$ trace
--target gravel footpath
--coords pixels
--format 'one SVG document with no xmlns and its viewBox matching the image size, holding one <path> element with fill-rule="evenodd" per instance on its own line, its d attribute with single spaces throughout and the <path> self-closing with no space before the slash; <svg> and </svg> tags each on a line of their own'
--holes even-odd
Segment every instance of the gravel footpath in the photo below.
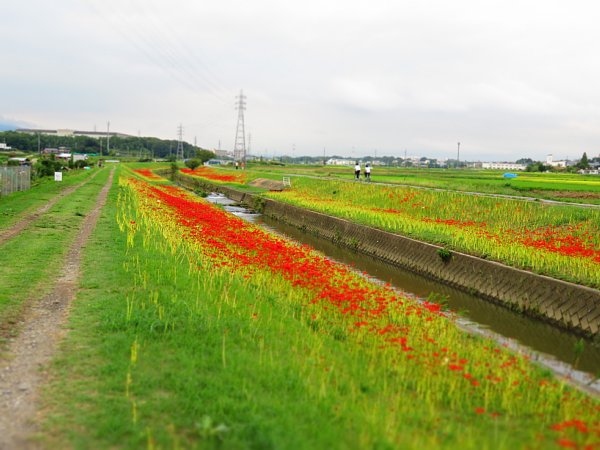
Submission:
<svg viewBox="0 0 600 450">
<path fill-rule="evenodd" d="M 106 184 L 99 193 L 95 207 L 87 216 L 64 261 L 61 274 L 51 292 L 32 306 L 26 313 L 19 335 L 10 341 L 5 356 L 0 362 L 0 450 L 23 449 L 35 449 L 41 447 L 30 438 L 37 430 L 35 422 L 38 392 L 45 379 L 45 370 L 55 351 L 59 341 L 65 333 L 64 326 L 68 317 L 70 303 L 76 295 L 80 270 L 82 250 L 95 226 L 112 184 L 114 168 Z M 40 210 L 33 214 L 41 214 Z M 64 191 L 62 196 L 67 195 Z"/>
</svg>

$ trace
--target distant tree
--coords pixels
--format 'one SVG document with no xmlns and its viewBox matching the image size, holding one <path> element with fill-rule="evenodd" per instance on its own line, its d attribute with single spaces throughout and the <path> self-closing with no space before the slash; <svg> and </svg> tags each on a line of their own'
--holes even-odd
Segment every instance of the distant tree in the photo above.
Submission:
<svg viewBox="0 0 600 450">
<path fill-rule="evenodd" d="M 550 166 L 544 165 L 543 163 L 538 161 L 539 162 L 534 162 L 528 165 L 527 164 L 526 171 L 529 172 L 544 172 L 549 171 L 553 168 Z"/>
<path fill-rule="evenodd" d="M 586 152 L 584 152 L 579 162 L 576 166 L 580 169 L 588 169 L 589 167 L 589 161 Z"/>
<path fill-rule="evenodd" d="M 517 164 L 522 164 L 527 165 L 532 164 L 535 162 L 530 158 L 521 158 L 516 161 Z"/>
<path fill-rule="evenodd" d="M 194 170 L 202 164 L 201 160 L 196 158 L 192 159 L 188 159 L 185 163 L 186 166 L 192 170 Z"/>
<path fill-rule="evenodd" d="M 45 158 L 38 160 L 38 161 L 35 167 L 36 171 L 38 177 L 53 176 L 55 172 L 62 170 L 63 166 L 62 162 L 54 158 L 54 154 L 49 158 Z"/>
<path fill-rule="evenodd" d="M 196 158 L 200 161 L 200 165 L 207 161 L 211 159 L 216 157 L 215 153 L 214 152 L 202 149 L 200 149 L 196 151 Z"/>
<path fill-rule="evenodd" d="M 179 170 L 179 167 L 176 161 L 174 159 L 171 163 L 170 168 L 170 178 L 172 181 L 176 181 L 175 180 L 176 175 Z"/>
</svg>

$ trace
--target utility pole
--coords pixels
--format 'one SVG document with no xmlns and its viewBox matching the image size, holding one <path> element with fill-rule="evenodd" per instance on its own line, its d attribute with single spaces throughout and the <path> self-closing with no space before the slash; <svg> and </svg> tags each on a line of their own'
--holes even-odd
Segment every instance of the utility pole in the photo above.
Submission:
<svg viewBox="0 0 600 450">
<path fill-rule="evenodd" d="M 107 124 L 107 155 L 109 154 L 110 150 L 110 136 L 109 131 L 110 125 L 110 121 L 108 121 Z"/>
<path fill-rule="evenodd" d="M 183 127 L 181 123 L 178 127 L 178 143 L 176 155 L 176 160 L 183 160 L 184 158 L 183 137 Z"/>
<path fill-rule="evenodd" d="M 458 142 L 457 145 L 457 167 L 459 166 L 460 158 L 460 142 Z"/>
<path fill-rule="evenodd" d="M 236 134 L 234 148 L 234 158 L 236 161 L 240 161 L 244 162 L 246 157 L 245 129 L 244 120 L 244 112 L 246 108 L 246 96 L 243 95 L 243 90 L 240 90 L 240 95 L 236 97 L 237 101 L 236 108 L 238 111 L 238 118 L 236 130 Z"/>
</svg>

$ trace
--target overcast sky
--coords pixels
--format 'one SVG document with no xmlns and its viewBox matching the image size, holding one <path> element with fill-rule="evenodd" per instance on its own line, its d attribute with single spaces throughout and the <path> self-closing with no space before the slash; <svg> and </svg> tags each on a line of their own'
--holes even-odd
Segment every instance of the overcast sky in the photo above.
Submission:
<svg viewBox="0 0 600 450">
<path fill-rule="evenodd" d="M 456 157 L 459 140 L 461 160 L 514 160 L 524 156 L 539 159 L 552 152 L 555 159 L 600 154 L 600 3 L 595 0 L 523 0 L 517 1 L 449 0 L 305 0 L 294 2 L 283 0 L 78 0 L 6 0 L 1 4 L 0 122 L 32 127 L 105 130 L 108 120 L 112 131 L 176 139 L 179 122 L 183 124 L 185 141 L 209 148 L 233 148 L 236 128 L 235 97 L 242 88 L 247 97 L 246 128 L 253 154 L 323 155 L 377 155 Z"/>
</svg>

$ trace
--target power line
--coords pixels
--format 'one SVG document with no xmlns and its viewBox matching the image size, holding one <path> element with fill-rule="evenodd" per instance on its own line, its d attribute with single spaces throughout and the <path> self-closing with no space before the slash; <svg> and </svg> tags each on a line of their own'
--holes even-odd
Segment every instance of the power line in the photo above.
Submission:
<svg viewBox="0 0 600 450">
<path fill-rule="evenodd" d="M 110 10 L 117 13 L 111 16 L 94 4 L 94 0 L 88 2 L 95 13 L 105 21 L 137 50 L 141 53 L 156 66 L 167 73 L 187 88 L 196 92 L 203 91 L 213 96 L 221 102 L 226 103 L 225 98 L 216 90 L 224 88 L 217 87 L 216 83 L 203 76 L 201 81 L 198 77 L 198 70 L 194 67 L 187 67 L 181 62 L 186 58 L 181 53 L 165 47 L 166 39 L 157 39 L 156 33 L 149 34 L 139 27 L 132 19 L 133 15 L 114 8 Z M 144 8 L 136 7 L 137 13 Z"/>
</svg>

